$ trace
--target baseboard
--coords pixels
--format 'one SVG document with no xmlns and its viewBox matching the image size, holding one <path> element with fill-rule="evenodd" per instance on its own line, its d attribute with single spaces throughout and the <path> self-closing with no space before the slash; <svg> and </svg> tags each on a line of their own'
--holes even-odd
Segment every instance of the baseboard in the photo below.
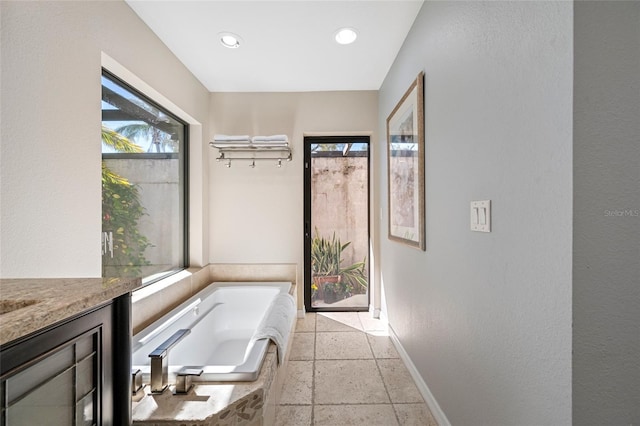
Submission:
<svg viewBox="0 0 640 426">
<path fill-rule="evenodd" d="M 426 383 L 420 374 L 400 342 L 393 328 L 389 324 L 388 328 L 390 337 L 401 358 L 415 382 L 418 389 L 430 410 L 434 418 L 437 422 L 439 426 L 451 426 L 451 425 L 435 398 L 429 389 Z"/>
<path fill-rule="evenodd" d="M 305 309 L 299 309 L 297 312 L 297 319 L 298 317 L 300 319 L 305 318 Z"/>
</svg>

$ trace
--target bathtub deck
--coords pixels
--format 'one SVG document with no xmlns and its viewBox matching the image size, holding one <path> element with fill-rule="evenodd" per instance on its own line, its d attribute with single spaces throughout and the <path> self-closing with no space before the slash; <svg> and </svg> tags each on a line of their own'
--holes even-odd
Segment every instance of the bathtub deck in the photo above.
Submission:
<svg viewBox="0 0 640 426">
<path fill-rule="evenodd" d="M 140 426 L 154 426 L 168 422 L 174 422 L 178 424 L 213 426 L 227 426 L 239 424 L 262 424 L 261 420 L 267 403 L 269 392 L 275 384 L 278 367 L 275 344 L 271 342 L 260 373 L 257 380 L 253 382 L 217 382 L 195 383 L 194 387 L 187 395 L 173 395 L 173 385 L 161 395 L 151 395 L 149 386 L 138 392 L 133 398 L 133 424 Z"/>
<path fill-rule="evenodd" d="M 276 346 L 272 341 L 270 343 L 257 380 L 252 382 L 196 382 L 187 395 L 173 395 L 173 384 L 161 395 L 150 394 L 150 387 L 147 385 L 132 397 L 132 414 L 133 426 L 163 426 L 174 424 L 189 426 L 261 426 L 271 424 L 275 421 L 276 407 L 286 374 L 286 368 L 293 340 L 293 333 L 296 327 L 296 320 L 294 319 L 283 365 L 278 365 Z M 296 297 L 296 283 L 292 282 L 288 293 Z"/>
</svg>

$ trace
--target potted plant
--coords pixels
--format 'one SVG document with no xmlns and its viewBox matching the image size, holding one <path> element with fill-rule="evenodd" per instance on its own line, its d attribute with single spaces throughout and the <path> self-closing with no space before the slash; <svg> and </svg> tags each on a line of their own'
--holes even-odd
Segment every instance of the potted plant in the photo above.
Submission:
<svg viewBox="0 0 640 426">
<path fill-rule="evenodd" d="M 341 245 L 334 232 L 331 239 L 325 238 L 319 235 L 316 227 L 314 236 L 311 243 L 311 257 L 312 279 L 313 283 L 317 286 L 317 297 L 326 301 L 327 296 L 331 297 L 332 284 L 338 283 L 340 279 L 339 271 L 340 267 L 340 257 L 342 249 Z"/>
<path fill-rule="evenodd" d="M 365 270 L 365 262 L 358 262 L 345 268 L 341 268 L 342 257 L 342 253 L 352 242 L 348 242 L 343 245 L 338 237 L 337 239 L 335 231 L 330 239 L 320 236 L 316 227 L 314 236 L 311 246 L 311 257 L 312 279 L 313 283 L 317 288 L 316 297 L 322 299 L 326 303 L 331 303 L 349 296 L 353 293 L 354 288 L 362 289 L 366 290 L 367 284 L 367 280 Z"/>
</svg>

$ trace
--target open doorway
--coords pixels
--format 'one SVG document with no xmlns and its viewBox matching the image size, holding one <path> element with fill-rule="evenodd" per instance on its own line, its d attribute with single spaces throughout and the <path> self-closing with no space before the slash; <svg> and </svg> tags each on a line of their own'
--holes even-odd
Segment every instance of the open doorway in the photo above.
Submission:
<svg viewBox="0 0 640 426">
<path fill-rule="evenodd" d="M 305 226 L 304 233 L 305 245 L 305 307 L 307 311 L 366 311 L 369 307 L 369 144 L 369 136 L 310 136 L 304 138 L 304 198 Z"/>
</svg>

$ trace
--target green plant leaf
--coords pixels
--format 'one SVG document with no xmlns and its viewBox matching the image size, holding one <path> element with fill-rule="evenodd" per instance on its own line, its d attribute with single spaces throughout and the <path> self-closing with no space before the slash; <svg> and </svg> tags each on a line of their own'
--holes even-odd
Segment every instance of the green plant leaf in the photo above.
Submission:
<svg viewBox="0 0 640 426">
<path fill-rule="evenodd" d="M 127 137 L 123 135 L 118 132 L 108 128 L 103 125 L 102 128 L 102 143 L 105 145 L 110 147 L 119 152 L 130 153 L 139 153 L 143 152 L 142 147 L 130 141 Z"/>
</svg>

